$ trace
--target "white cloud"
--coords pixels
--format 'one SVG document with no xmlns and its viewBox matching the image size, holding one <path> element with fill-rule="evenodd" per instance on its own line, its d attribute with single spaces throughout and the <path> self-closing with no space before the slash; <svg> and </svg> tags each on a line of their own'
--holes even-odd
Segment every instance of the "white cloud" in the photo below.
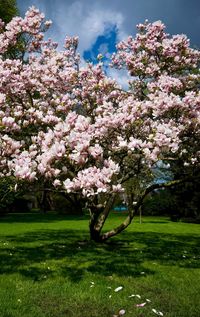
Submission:
<svg viewBox="0 0 200 317">
<path fill-rule="evenodd" d="M 103 54 L 101 55 L 106 55 L 107 52 L 108 54 L 108 43 L 102 43 L 99 47 L 98 49 L 99 53 Z"/>
<path fill-rule="evenodd" d="M 60 11 L 55 21 L 59 28 L 59 33 L 63 35 L 66 34 L 71 36 L 78 35 L 79 37 L 79 50 L 82 54 L 84 50 L 89 50 L 95 42 L 99 35 L 103 35 L 107 28 L 108 24 L 116 25 L 117 29 L 122 30 L 123 17 L 121 13 L 113 11 L 107 10 L 103 10 L 94 6 L 93 6 L 88 9 L 83 2 L 77 1 L 72 4 L 63 10 L 62 15 Z M 59 11 L 63 9 L 61 8 Z M 121 37 L 121 31 L 120 34 Z"/>
<path fill-rule="evenodd" d="M 131 79 L 127 71 L 125 70 L 120 70 L 113 68 L 108 68 L 107 73 L 108 76 L 116 80 L 118 83 L 122 88 L 127 90 L 129 85 L 128 84 L 128 80 L 130 80 Z"/>
<path fill-rule="evenodd" d="M 142 22 L 146 19 L 150 21 L 161 20 L 167 25 L 167 31 L 174 34 L 181 33 L 185 33 L 191 38 L 191 42 L 199 46 L 199 34 L 200 20 L 199 18 L 200 0 L 151 0 L 152 1 L 143 0 L 74 0 L 17 0 L 18 6 L 22 12 L 26 11 L 30 5 L 34 5 L 41 9 L 48 17 L 54 21 L 52 32 L 49 34 L 54 35 L 54 39 L 60 42 L 61 38 L 66 34 L 72 35 L 72 34 L 81 36 L 80 43 L 81 51 L 89 49 L 94 41 L 95 36 L 102 34 L 106 22 L 110 22 L 117 25 L 119 30 L 119 39 L 123 38 L 127 35 L 136 33 L 135 24 Z"/>
<path fill-rule="evenodd" d="M 108 28 L 109 24 L 111 27 L 116 26 L 118 33 L 118 38 L 120 39 L 126 35 L 123 29 L 124 17 L 120 11 L 108 6 L 107 7 L 101 6 L 101 2 L 93 1 L 90 4 L 90 1 L 70 1 L 72 0 L 64 1 L 56 1 L 55 5 L 51 1 L 27 0 L 25 4 L 22 0 L 18 0 L 19 7 L 25 11 L 27 10 L 30 5 L 34 5 L 44 12 L 47 19 L 53 19 L 53 24 L 47 35 L 59 43 L 61 47 L 66 36 L 79 36 L 79 51 L 81 54 L 86 50 L 90 50 L 95 42 L 98 36 L 102 35 L 107 32 L 109 32 Z"/>
</svg>

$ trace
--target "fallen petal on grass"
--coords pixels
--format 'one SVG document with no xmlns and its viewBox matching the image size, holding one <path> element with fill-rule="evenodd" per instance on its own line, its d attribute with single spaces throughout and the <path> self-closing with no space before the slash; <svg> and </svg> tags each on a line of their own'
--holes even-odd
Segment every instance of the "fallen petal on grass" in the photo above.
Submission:
<svg viewBox="0 0 200 317">
<path fill-rule="evenodd" d="M 138 294 L 134 295 L 140 299 L 142 297 Z"/>
<path fill-rule="evenodd" d="M 153 312 L 159 316 L 164 316 L 164 314 L 160 311 L 155 310 L 157 309 L 152 309 L 152 313 Z"/>
<path fill-rule="evenodd" d="M 118 313 L 119 316 L 121 316 L 125 315 L 126 311 L 123 309 L 121 309 Z"/>
<path fill-rule="evenodd" d="M 140 304 L 136 304 L 136 307 L 144 307 L 146 304 L 146 302 Z"/>
<path fill-rule="evenodd" d="M 113 291 L 117 292 L 121 291 L 123 288 L 124 287 L 120 286 L 114 289 L 116 290 Z"/>
</svg>

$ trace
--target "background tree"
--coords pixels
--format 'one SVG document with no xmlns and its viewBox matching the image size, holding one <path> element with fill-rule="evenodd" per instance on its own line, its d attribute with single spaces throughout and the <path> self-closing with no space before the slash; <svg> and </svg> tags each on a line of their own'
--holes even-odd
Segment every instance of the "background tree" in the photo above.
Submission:
<svg viewBox="0 0 200 317">
<path fill-rule="evenodd" d="M 11 21 L 13 17 L 17 16 L 19 13 L 16 2 L 15 0 L 0 0 L 0 17 L 6 24 Z"/>
<path fill-rule="evenodd" d="M 173 173 L 175 178 L 180 178 L 180 175 L 189 175 L 194 180 L 189 183 L 181 184 L 174 189 L 173 191 L 169 189 L 169 195 L 171 196 L 171 200 L 174 202 L 173 207 L 171 211 L 171 215 L 172 219 L 176 220 L 180 220 L 182 217 L 186 220 L 195 221 L 200 221 L 200 207 L 199 209 L 200 203 L 200 173 L 199 166 L 195 167 L 188 164 L 184 165 L 184 163 L 180 158 L 178 161 L 171 165 L 171 169 Z"/>
</svg>

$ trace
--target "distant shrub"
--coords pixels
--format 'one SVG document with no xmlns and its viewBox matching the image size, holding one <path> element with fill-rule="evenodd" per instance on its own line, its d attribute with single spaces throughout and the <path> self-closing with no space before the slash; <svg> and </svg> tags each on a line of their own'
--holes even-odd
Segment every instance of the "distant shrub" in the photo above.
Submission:
<svg viewBox="0 0 200 317">
<path fill-rule="evenodd" d="M 165 190 L 160 190 L 153 192 L 151 195 L 147 196 L 143 204 L 142 209 L 142 213 L 146 215 L 168 215 L 177 214 L 176 210 L 176 206 L 175 201 L 171 195 L 169 191 Z"/>
<path fill-rule="evenodd" d="M 3 214 L 9 211 L 10 207 L 13 203 L 16 198 L 17 198 L 19 193 L 15 191 L 15 187 L 14 189 L 15 184 L 14 179 L 11 177 L 0 178 L 0 214 Z"/>
<path fill-rule="evenodd" d="M 25 212 L 30 211 L 30 210 L 32 206 L 31 202 L 28 198 L 24 196 L 26 192 L 28 192 L 27 186 L 25 184 L 21 183 L 20 183 L 18 187 L 16 189 L 16 179 L 13 177 L 6 177 L 0 179 L 0 215 L 2 215 L 8 212 Z"/>
<path fill-rule="evenodd" d="M 51 195 L 53 210 L 59 213 L 64 214 L 74 214 L 79 215 L 83 214 L 83 210 L 81 206 L 77 200 L 77 205 L 72 203 L 65 197 L 60 193 L 56 193 Z"/>
</svg>

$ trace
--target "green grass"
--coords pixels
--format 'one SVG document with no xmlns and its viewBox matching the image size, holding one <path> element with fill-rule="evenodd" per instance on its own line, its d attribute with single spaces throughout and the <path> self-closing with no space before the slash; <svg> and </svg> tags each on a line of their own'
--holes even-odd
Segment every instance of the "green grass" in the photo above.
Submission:
<svg viewBox="0 0 200 317">
<path fill-rule="evenodd" d="M 88 242 L 88 219 L 60 216 L 51 214 L 43 215 L 32 214 L 9 215 L 0 219 L 0 317 L 111 317 L 121 309 L 125 309 L 127 317 L 141 316 L 146 317 L 156 316 L 152 309 L 162 312 L 164 316 L 173 317 L 200 317 L 200 254 L 199 249 L 200 243 L 200 226 L 196 224 L 176 223 L 171 222 L 164 218 L 146 217 L 141 225 L 137 217 L 128 230 L 104 245 Z M 105 227 L 109 228 L 121 221 L 124 215 L 112 215 Z M 143 307 L 136 307 L 137 304 L 143 303 L 147 299 L 152 300 Z M 120 292 L 113 292 L 117 286 L 124 286 Z M 141 298 L 135 297 L 129 298 L 131 294 L 139 294 Z"/>
</svg>

